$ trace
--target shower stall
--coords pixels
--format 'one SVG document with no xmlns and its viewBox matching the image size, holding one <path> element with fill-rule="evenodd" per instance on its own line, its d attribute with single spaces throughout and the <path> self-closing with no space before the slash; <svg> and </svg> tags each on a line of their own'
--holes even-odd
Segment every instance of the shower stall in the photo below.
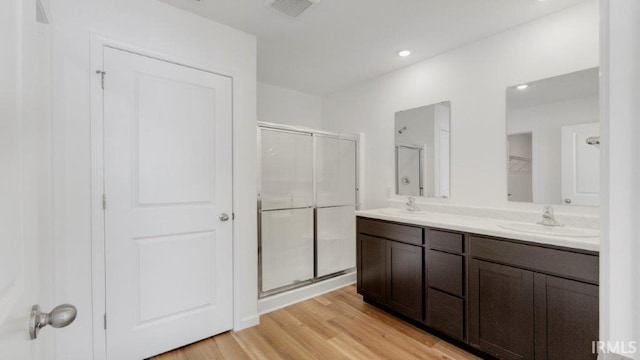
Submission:
<svg viewBox="0 0 640 360">
<path fill-rule="evenodd" d="M 259 293 L 261 298 L 310 284 L 355 270 L 355 211 L 358 205 L 358 136 L 332 133 L 303 128 L 259 122 L 258 131 L 258 168 Z"/>
</svg>

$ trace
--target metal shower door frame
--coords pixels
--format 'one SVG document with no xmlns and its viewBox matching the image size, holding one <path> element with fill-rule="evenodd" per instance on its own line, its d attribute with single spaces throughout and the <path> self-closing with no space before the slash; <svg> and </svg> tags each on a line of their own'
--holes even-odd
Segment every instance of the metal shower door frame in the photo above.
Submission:
<svg viewBox="0 0 640 360">
<path fill-rule="evenodd" d="M 357 211 L 360 206 L 360 147 L 360 136 L 355 134 L 338 133 L 318 130 L 299 126 L 284 125 L 266 122 L 258 122 L 257 132 L 257 216 L 258 224 L 257 228 L 258 248 L 258 288 L 259 298 L 263 298 L 290 290 L 299 288 L 331 278 L 355 271 L 355 267 L 318 277 L 318 253 L 317 212 L 318 208 L 325 208 L 354 206 Z M 295 134 L 312 136 L 313 206 L 303 207 L 275 209 L 269 210 L 289 210 L 313 208 L 313 221 L 314 227 L 313 231 L 314 253 L 314 278 L 272 289 L 267 291 L 263 291 L 262 272 L 262 211 L 262 130 L 276 131 Z M 317 137 L 323 137 L 355 142 L 355 203 L 317 207 L 317 141 Z"/>
</svg>

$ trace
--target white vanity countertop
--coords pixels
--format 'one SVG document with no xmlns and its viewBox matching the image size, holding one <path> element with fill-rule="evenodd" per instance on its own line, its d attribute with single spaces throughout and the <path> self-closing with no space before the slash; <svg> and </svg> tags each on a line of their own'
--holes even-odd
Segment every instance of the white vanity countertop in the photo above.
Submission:
<svg viewBox="0 0 640 360">
<path fill-rule="evenodd" d="M 393 209 L 377 209 L 356 211 L 357 216 L 437 228 L 512 239 L 548 245 L 557 246 L 592 251 L 599 251 L 600 240 L 599 237 L 570 237 L 523 232 L 515 230 L 506 229 L 500 226 L 502 224 L 514 224 L 515 222 L 510 220 L 446 214 L 433 212 L 424 212 L 414 215 L 390 214 L 389 211 L 399 210 Z"/>
</svg>

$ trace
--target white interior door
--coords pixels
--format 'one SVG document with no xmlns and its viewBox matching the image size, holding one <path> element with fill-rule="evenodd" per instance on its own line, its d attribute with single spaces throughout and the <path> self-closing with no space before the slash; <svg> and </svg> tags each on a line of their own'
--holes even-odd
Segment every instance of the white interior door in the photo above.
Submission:
<svg viewBox="0 0 640 360">
<path fill-rule="evenodd" d="M 21 179 L 18 122 L 13 118 L 3 118 L 0 134 L 0 167 L 3 173 L 0 177 L 0 232 L 0 359 L 39 359 L 37 352 L 38 341 L 29 341 L 28 323 L 31 305 L 38 303 L 37 283 L 39 283 L 37 258 L 32 262 L 26 249 L 37 250 L 37 245 L 30 239 L 23 237 L 21 228 L 22 218 L 21 208 L 22 198 L 20 189 Z M 7 114 L 3 110 L 3 116 Z"/>
<path fill-rule="evenodd" d="M 588 205 L 595 206 L 599 205 L 600 180 L 600 155 L 598 146 L 590 145 L 586 143 L 587 138 L 600 135 L 600 127 L 599 123 L 589 123 L 577 125 L 565 126 L 561 127 L 562 179 L 562 200 L 564 204 L 579 205 Z"/>
<path fill-rule="evenodd" d="M 26 248 L 33 247 L 32 243 L 22 244 L 25 240 L 22 231 L 22 210 L 23 198 L 21 189 L 23 180 L 21 163 L 22 153 L 21 148 L 22 144 L 21 121 L 17 104 L 19 99 L 18 84 L 19 78 L 16 71 L 20 48 L 18 34 L 19 21 L 16 16 L 19 0 L 3 1 L 0 5 L 0 37 L 8 56 L 0 56 L 0 94 L 2 101 L 0 111 L 0 271 L 0 359 L 37 359 L 35 352 L 37 342 L 29 342 L 27 326 L 30 307 L 36 300 L 36 287 L 33 281 L 38 282 L 37 260 L 33 266 L 25 266 L 30 262 Z"/>
<path fill-rule="evenodd" d="M 232 223 L 219 220 L 222 213 L 232 214 L 232 159 L 231 146 L 232 106 L 231 79 L 210 73 L 106 47 L 104 53 L 104 69 L 106 76 L 104 90 L 104 145 L 106 210 L 105 216 L 107 341 L 107 357 L 114 360 L 141 359 L 232 329 Z"/>
<path fill-rule="evenodd" d="M 46 146 L 50 136 L 49 122 L 50 116 L 47 101 L 50 95 L 48 54 L 50 50 L 47 26 L 36 23 L 36 1 L 4 0 L 0 2 L 0 43 L 3 47 L 0 59 L 0 359 L 35 360 L 51 358 L 54 335 L 53 328 L 49 327 L 41 331 L 37 340 L 30 340 L 28 325 L 32 305 L 40 304 L 45 312 L 51 311 L 51 284 L 47 276 L 50 272 L 48 253 L 51 233 L 49 212 L 51 179 L 48 168 L 50 153 Z"/>
</svg>

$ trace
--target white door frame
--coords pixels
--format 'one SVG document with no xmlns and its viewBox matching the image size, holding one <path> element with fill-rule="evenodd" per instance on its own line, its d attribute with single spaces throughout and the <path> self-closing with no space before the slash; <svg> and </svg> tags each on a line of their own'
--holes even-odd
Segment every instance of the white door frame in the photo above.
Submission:
<svg viewBox="0 0 640 360">
<path fill-rule="evenodd" d="M 232 82 L 232 150 L 233 148 L 234 117 L 233 104 L 233 76 L 221 74 L 186 60 L 106 38 L 97 34 L 91 34 L 91 69 L 92 73 L 91 84 L 91 206 L 92 288 L 93 360 L 106 360 L 106 332 L 105 327 L 106 298 L 105 227 L 103 205 L 104 183 L 104 114 L 103 109 L 104 102 L 102 84 L 102 72 L 104 68 L 103 57 L 103 48 L 109 47 L 166 62 L 230 78 Z M 235 232 L 232 226 L 233 253 L 232 257 L 233 315 L 234 329 L 239 317 L 237 304 L 239 284 L 238 257 L 240 253 L 237 248 L 238 244 L 235 238 Z M 235 168 L 235 160 L 232 154 L 232 167 Z M 232 171 L 232 188 L 235 187 Z"/>
</svg>

